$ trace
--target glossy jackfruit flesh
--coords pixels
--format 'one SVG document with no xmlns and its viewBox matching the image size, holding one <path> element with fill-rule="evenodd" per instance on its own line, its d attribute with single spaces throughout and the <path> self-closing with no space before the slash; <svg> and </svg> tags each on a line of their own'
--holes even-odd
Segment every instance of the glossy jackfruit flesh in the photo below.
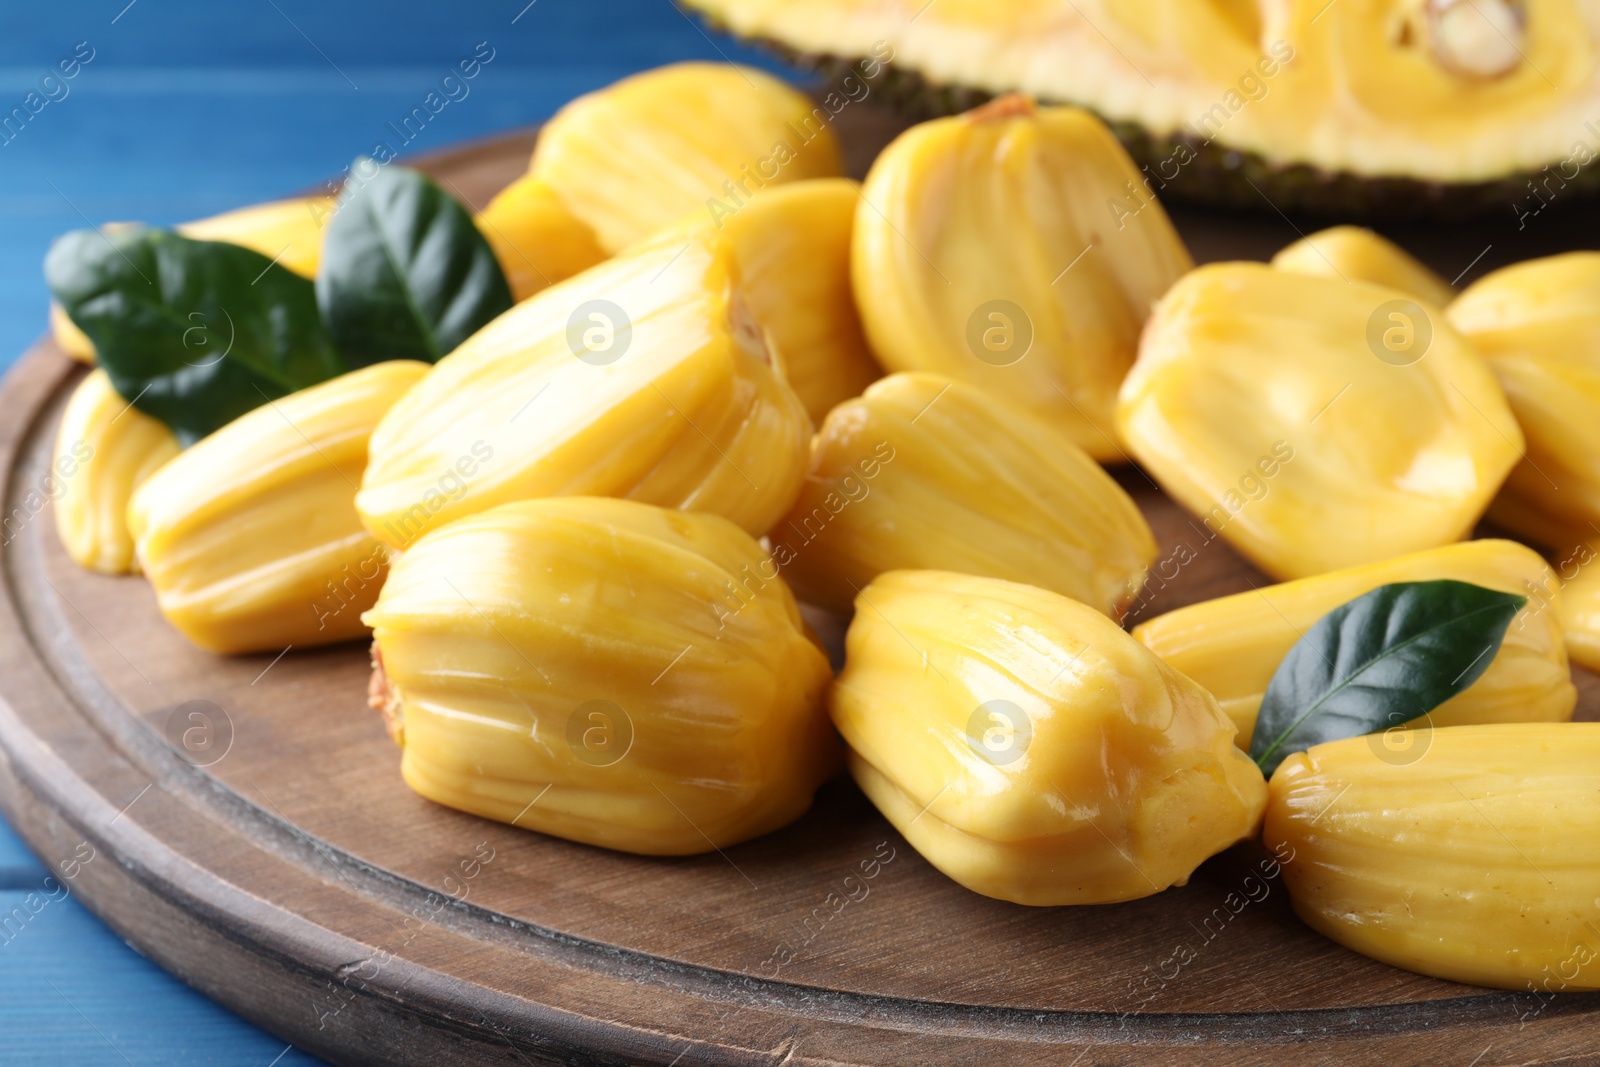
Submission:
<svg viewBox="0 0 1600 1067">
<path fill-rule="evenodd" d="M 104 370 L 92 370 L 76 387 L 64 410 L 50 476 L 61 489 L 55 497 L 54 513 L 58 535 L 69 556 L 83 568 L 106 574 L 125 574 L 135 569 L 133 540 L 127 526 L 127 505 L 137 487 L 181 450 L 175 437 L 164 424 L 134 408 L 117 393 Z"/>
<path fill-rule="evenodd" d="M 502 314 L 438 363 L 387 415 L 372 437 L 371 459 L 356 503 L 374 536 L 399 549 L 430 528 L 502 503 L 547 496 L 612 496 L 722 515 L 760 536 L 788 510 L 804 476 L 811 424 L 799 399 L 786 384 L 735 284 L 736 256 L 717 231 L 673 231 L 548 288 Z"/>
<path fill-rule="evenodd" d="M 850 267 L 851 236 L 861 187 L 849 179 L 819 179 L 791 183 L 771 189 L 741 208 L 711 220 L 702 212 L 690 213 L 690 225 L 717 230 L 722 240 L 731 242 L 744 304 L 768 335 L 768 344 L 781 354 L 785 378 L 803 402 L 814 424 L 819 424 L 836 404 L 859 395 L 884 373 L 868 348 L 851 288 Z"/>
<path fill-rule="evenodd" d="M 680 63 L 637 74 L 566 104 L 542 129 L 529 172 L 552 188 L 570 212 L 593 230 L 602 248 L 614 253 L 699 209 L 714 219 L 719 211 L 737 210 L 768 186 L 811 178 L 837 176 L 843 173 L 830 113 L 769 74 L 741 65 L 696 62 Z"/>
<path fill-rule="evenodd" d="M 1298 578 L 1379 561 L 1458 540 L 1469 532 L 1522 453 L 1523 437 L 1499 387 L 1482 359 L 1440 315 L 1397 290 L 1276 270 L 1261 264 L 1225 263 L 1205 266 L 1186 276 L 1157 304 L 1141 342 L 1138 361 L 1122 386 L 1116 419 L 1129 451 L 1172 496 L 1263 571 L 1280 579 Z"/>
<path fill-rule="evenodd" d="M 343 641 L 366 633 L 359 614 L 375 601 L 391 553 L 364 529 L 353 502 L 367 461 L 369 435 L 389 406 L 427 373 L 427 363 L 394 360 L 357 370 L 261 406 L 220 428 L 164 465 L 137 489 L 128 507 L 128 525 L 142 570 L 155 588 L 159 609 L 175 627 L 198 646 L 220 653 L 271 651 Z"/>
<path fill-rule="evenodd" d="M 1592 671 L 1600 672 L 1600 565 L 1600 537 L 1573 548 L 1554 564 L 1560 583 L 1559 603 L 1567 651 L 1571 660 Z"/>
<path fill-rule="evenodd" d="M 221 241 L 249 248 L 306 277 L 314 277 L 320 260 L 322 232 L 335 209 L 333 197 L 318 196 L 274 201 L 250 206 L 177 226 L 176 230 L 184 236 L 197 240 Z"/>
<path fill-rule="evenodd" d="M 1526 451 L 1488 511 L 1491 519 L 1519 535 L 1561 552 L 1600 535 L 1600 414 L 1600 253 L 1578 252 L 1520 263 L 1491 273 L 1467 288 L 1448 310 L 1448 320 L 1484 355 L 1504 390 L 1526 437 Z"/>
<path fill-rule="evenodd" d="M 1450 284 L 1395 244 L 1367 229 L 1351 226 L 1337 226 L 1302 238 L 1277 253 L 1270 262 L 1273 267 L 1294 272 L 1376 284 L 1397 290 L 1441 308 L 1452 300 L 1455 294 Z"/>
<path fill-rule="evenodd" d="M 403 749 L 401 768 L 407 784 L 430 800 L 489 818 L 587 843 L 648 854 L 681 855 L 721 848 L 785 825 L 809 808 L 814 790 L 838 767 L 838 748 L 821 701 L 831 674 L 826 656 L 808 635 L 793 598 L 758 543 L 725 519 L 612 499 L 556 498 L 505 505 L 451 523 L 425 535 L 397 559 L 375 607 L 365 614 L 377 644 L 373 697 Z"/>
<path fill-rule="evenodd" d="M 1291 648 L 1328 612 L 1378 587 L 1392 583 L 1452 579 L 1527 597 L 1527 603 L 1511 622 L 1490 665 L 1469 687 L 1431 711 L 1419 725 L 1440 726 L 1494 722 L 1565 721 L 1571 719 L 1577 698 L 1563 639 L 1562 599 L 1555 573 L 1535 551 L 1508 540 L 1482 540 L 1450 545 L 1375 564 L 1261 588 L 1175 610 L 1135 627 L 1132 635 L 1171 666 L 1209 690 L 1238 728 L 1237 744 L 1248 750 L 1267 685 Z"/>
<path fill-rule="evenodd" d="M 1295 911 L 1311 926 L 1339 944 L 1394 966 L 1462 983 L 1551 994 L 1600 988 L 1600 935 L 1593 918 L 1600 890 L 1596 843 L 1600 836 L 1600 723 L 1459 725 L 1431 731 L 1421 756 L 1395 759 L 1369 737 L 1353 737 L 1291 755 L 1272 776 L 1263 842 L 1283 858 L 1282 871 Z"/>
<path fill-rule="evenodd" d="M 491 247 L 515 298 L 518 302 L 607 258 L 589 227 L 570 214 L 547 183 L 525 174 L 495 196 L 474 221 Z"/>
<path fill-rule="evenodd" d="M 1203 859 L 1257 832 L 1267 792 L 1259 770 L 1233 743 L 1234 727 L 1208 692 L 1167 666 L 1098 611 L 1039 588 L 996 579 L 933 571 L 894 571 L 881 576 L 862 592 L 847 638 L 845 667 L 830 693 L 830 711 L 850 750 L 848 763 L 857 782 L 882 813 L 930 863 L 964 886 L 985 895 L 1032 905 L 1101 903 L 1139 898 L 1185 882 Z"/>
<path fill-rule="evenodd" d="M 888 370 L 935 372 L 969 382 L 1018 402 L 1065 430 L 1078 445 L 1100 460 L 1124 459 L 1111 422 L 1117 387 L 1133 361 L 1142 325 L 1152 303 L 1193 263 L 1160 205 L 1151 196 L 1119 213 L 1107 210 L 1107 201 L 1125 197 L 1141 176 L 1106 127 L 1090 114 L 1071 108 L 1036 108 L 1015 96 L 963 115 L 914 126 L 884 150 L 868 174 L 857 213 L 853 265 L 856 300 L 873 350 Z"/>
<path fill-rule="evenodd" d="M 1054 427 L 998 395 L 934 374 L 895 374 L 870 387 L 864 396 L 837 406 L 813 440 L 809 473 L 794 508 L 770 533 L 774 554 L 800 599 L 838 611 L 848 611 L 857 594 L 881 572 L 902 569 L 939 569 L 1025 582 L 1077 599 L 1115 619 L 1140 587 L 1157 550 L 1153 535 L 1133 501 L 1099 465 Z"/>
<path fill-rule="evenodd" d="M 1207 0 L 1134 0 L 1090 6 L 1041 0 L 938 0 L 690 0 L 690 5 L 743 37 L 766 41 L 840 77 L 841 90 L 877 75 L 879 92 L 921 114 L 960 110 L 993 95 L 1012 92 L 1092 110 L 1119 129 L 1158 194 L 1252 207 L 1403 215 L 1513 209 L 1526 216 L 1576 186 L 1595 185 L 1600 136 L 1588 125 L 1600 109 L 1600 29 L 1581 0 L 1295 0 L 1269 5 Z"/>
<path fill-rule="evenodd" d="M 58 347 L 72 358 L 89 365 L 94 365 L 97 360 L 97 354 L 92 340 L 74 323 L 60 304 L 52 299 L 49 308 L 49 321 L 52 338 Z"/>
</svg>

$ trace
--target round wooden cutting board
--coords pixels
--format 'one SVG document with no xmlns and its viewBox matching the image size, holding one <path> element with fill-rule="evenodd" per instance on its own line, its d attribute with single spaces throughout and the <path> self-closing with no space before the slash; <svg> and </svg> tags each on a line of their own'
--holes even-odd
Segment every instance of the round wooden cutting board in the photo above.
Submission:
<svg viewBox="0 0 1600 1067">
<path fill-rule="evenodd" d="M 0 807 L 35 851 L 88 906 L 151 959 L 280 1036 L 340 1064 L 1148 1064 L 1386 1063 L 1387 1067 L 1589 1061 L 1600 1041 L 1600 998 L 1489 991 L 1423 978 L 1353 954 L 1314 934 L 1294 917 L 1277 870 L 1257 843 L 1238 847 L 1204 864 L 1188 886 L 1122 905 L 1035 910 L 978 897 L 941 876 L 906 845 L 845 778 L 826 785 L 809 815 L 785 830 L 721 853 L 671 861 L 611 853 L 482 820 L 422 801 L 400 781 L 399 753 L 366 703 L 366 646 L 222 659 L 192 647 L 162 621 L 144 581 L 83 573 L 62 554 L 44 497 L 60 409 L 82 371 L 47 342 L 26 355 L 0 389 L 0 465 L 6 512 L 0 635 Z M 1184 541 L 1196 557 L 1148 598 L 1142 617 L 1266 581 L 1160 495 L 1135 468 L 1118 475 L 1148 513 L 1167 558 Z M 1573 232 L 1562 225 L 1519 238 L 1510 219 L 1412 241 L 1450 278 L 1488 243 L 1498 250 L 1483 263 L 1541 254 Z M 1294 238 L 1293 224 L 1270 212 L 1243 219 L 1176 213 L 1199 259 L 1263 257 Z M 525 166 L 531 132 L 420 161 L 477 207 Z M 896 127 L 887 115 L 857 104 L 839 120 L 857 174 Z M 1599 718 L 1600 686 L 1582 675 L 1580 718 Z"/>
</svg>

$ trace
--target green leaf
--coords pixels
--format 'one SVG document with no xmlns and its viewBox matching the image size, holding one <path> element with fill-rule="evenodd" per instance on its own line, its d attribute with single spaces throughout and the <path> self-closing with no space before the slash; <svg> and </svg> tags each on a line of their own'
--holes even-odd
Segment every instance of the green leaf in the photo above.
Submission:
<svg viewBox="0 0 1600 1067">
<path fill-rule="evenodd" d="M 60 237 L 45 259 L 45 279 L 71 319 L 90 338 L 116 390 L 139 409 L 167 424 L 185 447 L 263 403 L 336 376 L 348 369 L 331 345 L 318 316 L 313 283 L 250 249 L 220 242 L 192 240 L 168 231 L 139 227 L 120 227 L 109 231 L 79 230 Z"/>
<path fill-rule="evenodd" d="M 1314 624 L 1290 650 L 1269 683 L 1253 733 L 1250 754 L 1268 775 L 1289 755 L 1313 745 L 1389 728 L 1419 718 L 1470 686 L 1492 662 L 1512 618 L 1527 603 L 1524 597 L 1453 580 L 1386 584 L 1335 609 Z"/>
<path fill-rule="evenodd" d="M 316 287 L 318 303 L 333 343 L 353 366 L 394 359 L 438 360 L 514 303 L 501 266 L 468 212 L 434 183 L 416 171 L 359 160 L 351 168 L 351 178 L 326 229 Z M 359 176 L 376 169 L 376 174 L 362 182 Z"/>
</svg>

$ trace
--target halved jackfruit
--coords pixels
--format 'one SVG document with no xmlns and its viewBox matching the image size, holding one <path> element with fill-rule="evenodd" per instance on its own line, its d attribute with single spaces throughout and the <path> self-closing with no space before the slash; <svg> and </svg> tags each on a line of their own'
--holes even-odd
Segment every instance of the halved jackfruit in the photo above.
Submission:
<svg viewBox="0 0 1600 1067">
<path fill-rule="evenodd" d="M 690 62 L 639 73 L 568 103 L 542 128 L 529 173 L 551 186 L 570 212 L 593 230 L 602 248 L 612 253 L 652 234 L 698 208 L 714 218 L 717 210 L 737 209 L 768 185 L 843 173 L 830 114 L 773 76 L 752 68 L 728 64 Z"/>
<path fill-rule="evenodd" d="M 1166 491 L 1264 571 L 1281 579 L 1303 577 L 1379 561 L 1458 540 L 1469 532 L 1522 452 L 1523 435 L 1485 362 L 1440 315 L 1397 290 L 1276 270 L 1262 264 L 1223 262 L 1187 274 L 1159 302 L 1144 333 L 1137 362 L 1122 386 L 1116 419 L 1128 448 Z"/>
<path fill-rule="evenodd" d="M 857 303 L 874 352 L 889 370 L 937 372 L 994 391 L 1048 419 L 1098 460 L 1124 459 L 1111 422 L 1116 391 L 1134 356 L 1150 304 L 1193 264 L 1161 206 L 1151 197 L 1119 214 L 1106 211 L 1107 200 L 1125 197 L 1140 175 L 1105 126 L 1086 112 L 1069 108 L 1037 108 L 1014 96 L 963 115 L 914 126 L 885 149 L 868 173 L 857 212 L 852 266 Z"/>
<path fill-rule="evenodd" d="M 1597 25 L 1581 0 L 1304 0 L 1268 5 L 1208 0 L 1135 0 L 1090 6 L 1041 0 L 688 0 L 689 4 L 743 37 L 766 41 L 855 85 L 893 62 L 878 91 L 922 114 L 949 113 L 1007 91 L 1092 109 L 1118 128 L 1158 193 L 1256 208 L 1406 215 L 1487 210 L 1533 212 L 1569 188 L 1600 183 L 1600 142 Z"/>
</svg>

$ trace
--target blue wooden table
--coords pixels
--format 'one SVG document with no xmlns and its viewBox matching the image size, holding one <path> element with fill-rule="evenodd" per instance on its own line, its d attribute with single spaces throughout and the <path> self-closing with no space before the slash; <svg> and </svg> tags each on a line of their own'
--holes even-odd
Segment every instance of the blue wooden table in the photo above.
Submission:
<svg viewBox="0 0 1600 1067">
<path fill-rule="evenodd" d="M 68 229 L 117 219 L 170 224 L 317 186 L 381 140 L 398 141 L 390 126 L 417 107 L 453 65 L 486 42 L 494 58 L 403 150 L 425 151 L 543 119 L 569 98 L 641 69 L 688 57 L 762 62 L 724 38 L 707 34 L 667 0 L 505 0 L 440 3 L 435 0 L 77 0 L 5 1 L 0 14 L 0 117 L 19 107 L 27 117 L 0 124 L 0 370 L 9 365 L 46 327 L 47 298 L 39 267 L 52 237 Z M 319 1062 L 207 1000 L 143 959 L 60 888 L 10 831 L 0 824 L 0 1064 L 146 1065 L 195 1063 L 265 1067 Z"/>
</svg>

